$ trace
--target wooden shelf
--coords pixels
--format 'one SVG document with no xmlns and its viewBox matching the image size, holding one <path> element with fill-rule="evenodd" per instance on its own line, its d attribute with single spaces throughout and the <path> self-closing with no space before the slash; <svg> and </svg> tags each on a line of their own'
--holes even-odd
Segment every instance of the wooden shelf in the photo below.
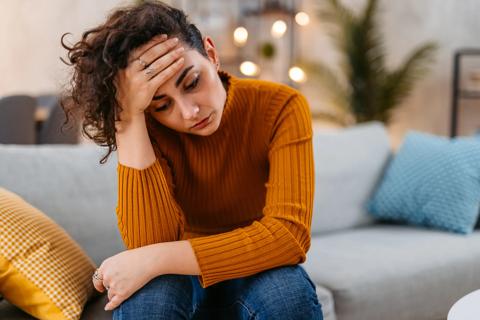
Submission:
<svg viewBox="0 0 480 320">
<path fill-rule="evenodd" d="M 454 138 L 457 134 L 458 128 L 458 123 L 460 104 L 460 100 L 465 99 L 480 99 L 480 91 L 475 90 L 471 90 L 461 89 L 460 87 L 462 68 L 461 60 L 467 56 L 477 56 L 480 60 L 480 48 L 464 48 L 456 51 L 453 58 L 453 72 L 452 87 L 451 114 L 450 133 L 450 137 Z"/>
<path fill-rule="evenodd" d="M 462 90 L 461 90 L 459 94 L 459 98 L 468 99 L 480 99 L 480 91 Z"/>
</svg>

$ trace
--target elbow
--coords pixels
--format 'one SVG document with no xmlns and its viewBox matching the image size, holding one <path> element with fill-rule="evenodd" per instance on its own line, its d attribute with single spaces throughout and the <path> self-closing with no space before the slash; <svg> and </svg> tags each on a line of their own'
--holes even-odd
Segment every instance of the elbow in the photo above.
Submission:
<svg viewBox="0 0 480 320">
<path fill-rule="evenodd" d="M 306 259 L 306 255 L 310 247 L 311 243 L 311 238 L 310 233 L 308 229 L 302 226 L 298 232 L 298 236 L 295 238 L 301 251 L 299 255 L 299 262 L 297 263 L 304 263 Z"/>
<path fill-rule="evenodd" d="M 291 241 L 295 241 L 295 248 L 297 248 L 297 253 L 295 257 L 297 261 L 294 263 L 303 263 L 306 259 L 306 255 L 310 247 L 311 243 L 311 238 L 310 231 L 310 227 L 297 220 L 288 220 L 281 218 L 276 218 L 276 220 L 280 222 L 288 231 L 291 235 Z"/>
</svg>

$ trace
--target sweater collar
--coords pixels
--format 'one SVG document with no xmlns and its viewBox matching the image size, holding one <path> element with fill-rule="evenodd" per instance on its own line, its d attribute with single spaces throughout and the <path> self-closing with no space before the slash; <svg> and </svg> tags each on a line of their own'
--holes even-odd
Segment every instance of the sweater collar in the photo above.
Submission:
<svg viewBox="0 0 480 320">
<path fill-rule="evenodd" d="M 226 83 L 226 100 L 225 102 L 220 125 L 217 131 L 221 129 L 225 124 L 228 117 L 232 110 L 234 103 L 234 99 L 237 83 L 239 79 L 227 72 L 219 69 L 218 74 L 223 83 Z"/>
</svg>

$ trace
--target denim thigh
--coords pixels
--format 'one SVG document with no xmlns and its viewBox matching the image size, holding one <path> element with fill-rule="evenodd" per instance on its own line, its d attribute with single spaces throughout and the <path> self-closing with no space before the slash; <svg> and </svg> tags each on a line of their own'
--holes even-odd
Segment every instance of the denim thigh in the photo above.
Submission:
<svg viewBox="0 0 480 320">
<path fill-rule="evenodd" d="M 175 319 L 191 319 L 194 311 L 192 302 L 193 296 L 193 289 L 191 276 L 181 275 L 163 275 L 153 279 L 127 299 L 121 303 L 118 307 L 113 310 L 113 320 L 155 320 L 166 319 L 170 320 Z"/>
<path fill-rule="evenodd" d="M 304 269 L 298 265 L 293 266 L 285 266 L 267 270 L 249 277 L 224 281 L 213 285 L 205 289 L 200 285 L 197 276 L 174 275 L 164 275 L 154 278 L 115 309 L 113 311 L 113 320 L 137 319 L 142 320 L 153 319 L 179 319 L 210 320 L 221 319 L 258 320 L 273 319 L 277 320 L 292 319 L 323 320 L 322 311 L 315 292 L 315 286 Z"/>
<path fill-rule="evenodd" d="M 200 284 L 198 278 L 192 279 L 194 287 L 195 302 L 193 320 L 220 320 L 224 319 L 228 320 L 243 319 L 251 319 L 251 313 L 249 309 L 245 307 L 239 299 L 239 295 L 243 290 L 243 286 L 244 282 L 243 278 L 223 281 L 212 285 L 204 289 Z"/>
<path fill-rule="evenodd" d="M 197 320 L 216 319 L 261 320 L 271 319 L 280 320 L 288 319 L 297 320 L 322 320 L 323 318 L 321 306 L 316 295 L 315 286 L 304 269 L 298 265 L 285 266 L 267 270 L 249 277 L 224 281 L 211 286 L 205 289 L 201 288 L 198 282 L 193 281 L 194 291 L 198 293 L 198 298 L 193 319 Z"/>
</svg>

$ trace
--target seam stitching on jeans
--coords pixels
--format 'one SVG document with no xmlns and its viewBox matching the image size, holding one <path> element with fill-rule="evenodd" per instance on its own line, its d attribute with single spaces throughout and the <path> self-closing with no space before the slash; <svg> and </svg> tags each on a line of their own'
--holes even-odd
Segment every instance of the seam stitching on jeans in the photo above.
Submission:
<svg viewBox="0 0 480 320">
<path fill-rule="evenodd" d="M 254 317 L 255 316 L 255 312 L 252 311 L 251 308 L 248 307 L 245 303 L 245 302 L 240 299 L 239 299 L 235 302 L 241 304 L 248 312 L 250 317 Z"/>
</svg>

